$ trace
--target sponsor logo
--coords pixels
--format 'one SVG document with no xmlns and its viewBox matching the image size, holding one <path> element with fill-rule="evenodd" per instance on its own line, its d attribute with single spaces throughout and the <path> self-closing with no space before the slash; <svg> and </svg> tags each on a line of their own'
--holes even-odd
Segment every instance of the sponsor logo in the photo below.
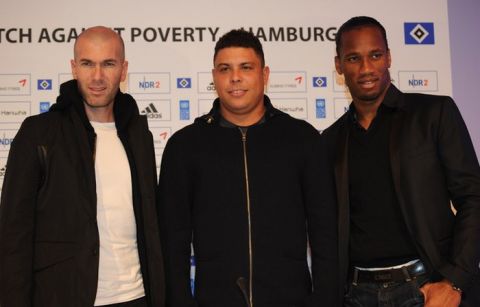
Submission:
<svg viewBox="0 0 480 307">
<path fill-rule="evenodd" d="M 404 30 L 405 44 L 435 44 L 434 23 L 430 22 L 404 22 Z"/>
<path fill-rule="evenodd" d="M 163 149 L 165 146 L 171 134 L 171 128 L 169 127 L 164 127 L 150 126 L 149 128 L 153 135 L 155 149 Z"/>
<path fill-rule="evenodd" d="M 216 92 L 215 87 L 213 80 L 212 73 L 210 72 L 198 72 L 197 77 L 198 75 L 197 81 L 198 79 L 198 93 L 214 93 Z"/>
<path fill-rule="evenodd" d="M 4 176 L 5 176 L 6 168 L 6 162 L 4 158 L 0 158 L 0 180 L 4 181 L 3 180 Z"/>
<path fill-rule="evenodd" d="M 307 119 L 307 98 L 295 98 L 283 99 L 276 98 L 278 99 L 272 99 L 272 104 L 278 109 L 284 112 L 289 114 L 293 117 L 300 119 Z"/>
<path fill-rule="evenodd" d="M 7 129 L 9 130 L 5 129 L 1 131 L 0 132 L 0 151 L 8 151 L 10 150 L 10 146 L 17 132 L 17 130 Z"/>
<path fill-rule="evenodd" d="M 433 92 L 438 91 L 438 71 L 399 71 L 399 87 L 402 91 L 409 92 L 421 91 L 426 92 Z"/>
<path fill-rule="evenodd" d="M 149 120 L 171 120 L 171 105 L 169 100 L 136 100 L 139 107 L 141 114 L 146 116 Z"/>
<path fill-rule="evenodd" d="M 180 100 L 179 103 L 179 108 L 180 120 L 189 120 L 190 118 L 190 104 L 189 100 Z"/>
<path fill-rule="evenodd" d="M 42 113 L 48 112 L 48 111 L 50 107 L 50 102 L 40 102 L 39 105 L 39 112 Z"/>
<path fill-rule="evenodd" d="M 327 77 L 313 77 L 313 87 L 327 87 Z"/>
<path fill-rule="evenodd" d="M 317 99 L 316 99 L 315 105 L 316 113 L 316 118 L 326 118 L 326 104 L 325 99 L 321 98 Z"/>
<path fill-rule="evenodd" d="M 52 79 L 38 79 L 37 82 L 37 90 L 52 90 Z"/>
<path fill-rule="evenodd" d="M 191 78 L 177 78 L 177 88 L 182 88 L 180 89 L 186 88 L 190 88 L 192 87 L 191 82 Z"/>
<path fill-rule="evenodd" d="M 0 122 L 5 123 L 22 123 L 25 118 L 31 114 L 31 102 L 0 102 Z"/>
<path fill-rule="evenodd" d="M 335 119 L 339 118 L 340 117 L 346 112 L 350 109 L 349 108 L 350 100 L 346 98 L 334 98 L 334 111 Z"/>
<path fill-rule="evenodd" d="M 11 96 L 23 96 L 30 95 L 31 88 L 30 87 L 30 74 L 0 74 L 0 95 Z"/>
<path fill-rule="evenodd" d="M 344 93 L 349 94 L 349 91 L 347 85 L 346 87 L 345 79 L 343 74 L 339 74 L 335 71 L 333 71 L 332 74 L 333 80 L 335 80 L 333 83 L 333 91 L 336 92 L 340 92 Z"/>
<path fill-rule="evenodd" d="M 268 92 L 273 93 L 285 93 L 302 92 L 306 92 L 306 72 L 298 72 L 292 71 L 294 72 L 271 72 L 270 75 L 268 85 Z"/>
<path fill-rule="evenodd" d="M 130 73 L 128 80 L 128 86 L 130 93 L 135 94 L 166 94 L 170 93 L 170 73 Z"/>
<path fill-rule="evenodd" d="M 6 172 L 7 164 L 7 158 L 2 156 L 1 158 L 0 156 L 0 193 L 3 185 L 3 183 L 4 177 Z"/>
</svg>

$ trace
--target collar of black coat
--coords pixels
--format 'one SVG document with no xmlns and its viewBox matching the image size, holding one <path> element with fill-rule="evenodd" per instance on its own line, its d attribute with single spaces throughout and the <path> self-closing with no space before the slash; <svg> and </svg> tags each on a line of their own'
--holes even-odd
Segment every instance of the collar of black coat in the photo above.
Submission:
<svg viewBox="0 0 480 307">
<path fill-rule="evenodd" d="M 56 103 L 50 108 L 49 112 L 64 111 L 72 108 L 77 113 L 87 129 L 88 130 L 93 130 L 93 129 L 86 115 L 83 99 L 78 89 L 77 81 L 74 79 L 61 84 L 60 89 L 60 94 L 57 98 Z M 114 118 L 117 131 L 125 131 L 132 117 L 139 114 L 138 107 L 134 99 L 131 95 L 118 91 L 115 97 L 114 104 Z"/>
<path fill-rule="evenodd" d="M 379 107 L 379 111 L 382 107 L 388 107 L 395 110 L 395 109 L 402 108 L 404 105 L 404 101 L 402 98 L 402 93 L 397 87 L 392 84 L 390 84 L 385 95 L 384 99 Z M 348 115 L 347 113 L 347 118 L 354 122 L 356 122 L 356 110 L 354 105 L 352 101 L 349 106 Z"/>
<path fill-rule="evenodd" d="M 220 99 L 216 98 L 213 103 L 212 109 L 206 114 L 195 119 L 195 122 L 205 122 L 208 124 L 213 124 L 220 125 L 222 117 L 220 111 Z M 281 115 L 285 113 L 275 108 L 272 104 L 268 96 L 264 94 L 265 113 L 262 122 L 267 121 L 276 116 Z"/>
</svg>

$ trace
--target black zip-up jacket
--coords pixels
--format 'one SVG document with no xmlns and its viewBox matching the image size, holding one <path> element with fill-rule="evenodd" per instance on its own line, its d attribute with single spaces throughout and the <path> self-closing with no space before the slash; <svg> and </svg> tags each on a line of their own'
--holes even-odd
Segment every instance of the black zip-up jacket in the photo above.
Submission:
<svg viewBox="0 0 480 307">
<path fill-rule="evenodd" d="M 99 258 L 99 236 L 96 218 L 96 189 L 94 165 L 95 133 L 86 116 L 82 99 L 78 91 L 76 80 L 62 84 L 57 102 L 49 112 L 27 118 L 16 135 L 9 154 L 0 207 L 0 305 L 7 307 L 61 307 L 68 306 L 93 307 L 97 289 Z M 163 306 L 164 292 L 163 270 L 155 201 L 156 170 L 152 136 L 148 129 L 147 121 L 144 116 L 140 116 L 135 102 L 131 96 L 120 92 L 115 96 L 114 115 L 118 134 L 126 151 L 132 175 L 132 186 L 134 210 L 137 227 L 137 241 L 144 286 L 150 306 Z"/>
<path fill-rule="evenodd" d="M 266 112 L 264 122 L 248 128 L 245 135 L 237 127 L 229 128 L 220 125 L 219 102 L 217 98 L 212 111 L 176 133 L 169 139 L 163 155 L 159 185 L 160 221 L 167 280 L 167 306 L 174 307 L 198 306 L 205 307 L 245 307 L 249 301 L 255 307 L 335 306 L 336 282 L 336 232 L 335 209 L 330 197 L 331 193 L 323 164 L 325 160 L 318 132 L 305 121 L 295 119 L 273 107 L 265 95 Z M 189 280 L 191 243 L 193 246 L 196 260 L 195 293 L 192 297 Z M 311 244 L 313 268 L 313 290 L 307 263 L 307 234 Z"/>
</svg>

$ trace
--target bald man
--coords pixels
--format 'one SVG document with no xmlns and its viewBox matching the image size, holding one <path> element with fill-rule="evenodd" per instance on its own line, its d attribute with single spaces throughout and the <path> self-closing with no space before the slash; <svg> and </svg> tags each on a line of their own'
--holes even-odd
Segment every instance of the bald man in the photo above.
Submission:
<svg viewBox="0 0 480 307">
<path fill-rule="evenodd" d="M 121 37 L 111 29 L 99 26 L 87 29 L 76 39 L 71 67 L 74 79 L 62 84 L 57 102 L 47 113 L 29 117 L 23 123 L 12 144 L 8 159 L 0 206 L 0 307 L 122 306 L 126 307 L 163 306 L 164 292 L 163 270 L 155 201 L 156 168 L 152 134 L 148 129 L 146 116 L 140 116 L 135 100 L 130 95 L 120 92 L 119 85 L 125 79 L 128 66 Z"/>
</svg>

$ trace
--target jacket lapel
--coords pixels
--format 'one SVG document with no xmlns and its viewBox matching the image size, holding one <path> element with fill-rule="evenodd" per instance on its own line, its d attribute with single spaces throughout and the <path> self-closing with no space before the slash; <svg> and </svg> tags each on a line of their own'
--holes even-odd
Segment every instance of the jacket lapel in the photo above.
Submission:
<svg viewBox="0 0 480 307">
<path fill-rule="evenodd" d="M 396 108 L 392 118 L 389 145 L 390 163 L 394 188 L 399 205 L 408 230 L 411 235 L 414 236 L 414 229 L 412 225 L 412 219 L 409 215 L 407 205 L 402 193 L 401 180 L 402 175 L 401 164 L 401 140 L 405 139 L 402 135 L 403 125 L 406 119 L 406 113 L 403 94 L 395 88 L 391 102 Z"/>
<path fill-rule="evenodd" d="M 335 180 L 337 195 L 338 212 L 339 220 L 338 226 L 339 248 L 340 261 L 342 265 L 340 266 L 341 270 L 340 275 L 343 280 L 346 280 L 348 272 L 348 254 L 350 221 L 349 210 L 348 166 L 348 142 L 349 136 L 348 121 L 348 117 L 344 116 L 342 125 L 340 127 L 336 145 L 336 153 L 334 167 Z"/>
<path fill-rule="evenodd" d="M 84 185 L 85 189 L 80 190 L 84 190 L 89 192 L 80 196 L 88 215 L 96 221 L 97 209 L 96 182 L 94 160 L 95 148 L 91 151 L 86 130 L 77 113 L 72 108 L 70 112 L 72 123 L 70 135 L 77 136 L 75 140 L 71 140 L 77 144 L 68 147 L 77 152 L 72 153 L 72 157 L 80 157 L 77 166 L 79 168 L 76 173 L 79 174 L 78 182 Z M 94 147 L 97 140 L 94 140 Z"/>
</svg>

